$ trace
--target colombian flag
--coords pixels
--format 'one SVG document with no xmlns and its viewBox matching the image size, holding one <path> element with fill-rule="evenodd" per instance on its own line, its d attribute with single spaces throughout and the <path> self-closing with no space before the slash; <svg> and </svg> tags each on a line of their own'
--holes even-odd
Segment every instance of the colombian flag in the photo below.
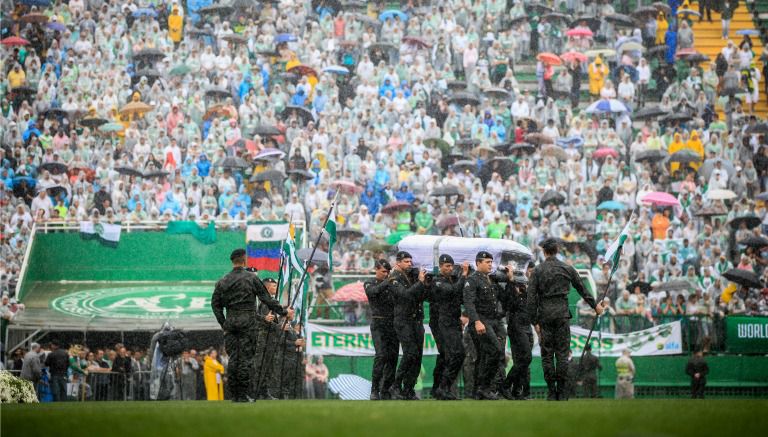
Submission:
<svg viewBox="0 0 768 437">
<path fill-rule="evenodd" d="M 289 225 L 285 222 L 260 222 L 248 225 L 246 235 L 247 266 L 256 268 L 260 271 L 268 271 L 277 273 L 280 266 L 280 257 L 282 244 L 288 236 L 289 230 Z"/>
</svg>

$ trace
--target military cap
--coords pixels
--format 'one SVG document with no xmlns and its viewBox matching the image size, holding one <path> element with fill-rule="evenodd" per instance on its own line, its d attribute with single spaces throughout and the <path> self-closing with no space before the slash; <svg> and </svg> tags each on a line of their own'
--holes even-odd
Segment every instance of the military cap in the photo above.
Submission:
<svg viewBox="0 0 768 437">
<path fill-rule="evenodd" d="M 541 247 L 546 251 L 550 252 L 552 251 L 556 251 L 558 248 L 558 240 L 555 238 L 548 238 L 546 239 L 540 243 L 540 247 Z"/>
<path fill-rule="evenodd" d="M 267 278 L 263 280 L 263 283 L 267 284 L 268 283 L 272 283 L 277 284 L 277 281 L 273 278 Z"/>
<path fill-rule="evenodd" d="M 391 271 L 392 269 L 391 265 L 390 264 L 387 260 L 381 259 L 376 261 L 375 266 L 376 269 L 383 268 L 387 270 L 387 271 Z"/>
<path fill-rule="evenodd" d="M 233 261 L 246 255 L 246 251 L 241 248 L 239 248 L 232 251 L 229 259 Z"/>
<path fill-rule="evenodd" d="M 454 264 L 454 260 L 450 255 L 446 254 L 442 254 L 439 258 L 439 264 L 446 264 L 446 263 L 450 264 Z"/>
<path fill-rule="evenodd" d="M 396 255 L 396 260 L 399 261 L 403 261 L 401 260 L 412 258 L 412 255 L 409 253 L 405 251 L 398 251 Z"/>
<path fill-rule="evenodd" d="M 486 251 L 481 251 L 477 253 L 475 261 L 481 261 L 487 259 L 493 259 L 493 255 L 490 253 Z"/>
</svg>

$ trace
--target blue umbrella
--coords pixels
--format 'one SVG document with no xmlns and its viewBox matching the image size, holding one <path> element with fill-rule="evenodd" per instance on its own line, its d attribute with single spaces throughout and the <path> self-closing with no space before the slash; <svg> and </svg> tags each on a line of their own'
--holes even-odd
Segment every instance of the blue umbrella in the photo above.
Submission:
<svg viewBox="0 0 768 437">
<path fill-rule="evenodd" d="M 66 30 L 66 26 L 59 22 L 53 21 L 47 23 L 46 26 L 49 29 L 62 32 Z"/>
<path fill-rule="evenodd" d="M 575 136 L 567 137 L 556 139 L 556 143 L 562 147 L 572 144 L 576 147 L 582 147 L 584 143 L 583 137 Z"/>
<path fill-rule="evenodd" d="M 758 200 L 764 201 L 768 201 L 768 191 L 759 194 L 754 197 Z"/>
<path fill-rule="evenodd" d="M 403 12 L 399 10 L 389 10 L 382 12 L 379 16 L 379 20 L 381 21 L 385 21 L 388 19 L 394 19 L 395 16 L 399 17 L 401 21 L 407 21 L 408 19 L 408 15 Z"/>
<path fill-rule="evenodd" d="M 20 0 L 19 2 L 24 5 L 28 6 L 47 7 L 51 5 L 51 1 L 49 0 Z"/>
<path fill-rule="evenodd" d="M 736 31 L 736 34 L 739 35 L 746 36 L 744 35 L 755 36 L 760 35 L 759 31 L 755 29 L 744 29 Z"/>
<path fill-rule="evenodd" d="M 36 187 L 36 181 L 35 179 L 28 176 L 18 176 L 13 178 L 12 183 L 13 188 L 15 188 L 20 185 L 22 181 L 26 181 L 29 187 Z"/>
<path fill-rule="evenodd" d="M 614 113 L 629 112 L 629 109 L 621 102 L 615 99 L 602 99 L 591 104 L 586 108 L 585 113 Z"/>
<path fill-rule="evenodd" d="M 274 40 L 277 43 L 294 42 L 298 40 L 296 36 L 292 34 L 288 33 L 283 33 L 277 35 Z"/>
<path fill-rule="evenodd" d="M 326 73 L 336 74 L 343 75 L 347 75 L 350 73 L 348 69 L 342 66 L 336 65 L 335 65 L 324 68 L 322 71 Z"/>
<path fill-rule="evenodd" d="M 628 207 L 626 205 L 620 202 L 611 200 L 612 201 L 605 201 L 598 205 L 597 209 L 600 210 L 624 210 Z"/>
<path fill-rule="evenodd" d="M 137 17 L 146 16 L 157 17 L 157 13 L 154 9 L 148 8 L 140 8 L 133 12 L 132 16 Z"/>
</svg>

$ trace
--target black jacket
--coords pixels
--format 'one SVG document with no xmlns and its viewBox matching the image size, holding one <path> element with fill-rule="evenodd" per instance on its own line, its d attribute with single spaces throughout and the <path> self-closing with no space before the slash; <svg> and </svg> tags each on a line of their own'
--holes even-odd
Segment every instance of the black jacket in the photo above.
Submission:
<svg viewBox="0 0 768 437">
<path fill-rule="evenodd" d="M 430 310 L 430 323 L 432 323 L 433 312 L 433 306 L 438 319 L 438 325 L 445 327 L 455 326 L 460 328 L 461 307 L 463 298 L 463 291 L 466 280 L 463 276 L 457 278 L 453 276 L 447 277 L 441 274 L 435 277 L 434 283 L 429 292 Z"/>
<path fill-rule="evenodd" d="M 387 288 L 392 295 L 394 306 L 394 316 L 395 320 L 408 321 L 417 321 L 422 324 L 424 318 L 423 303 L 426 297 L 426 288 L 420 281 L 412 282 L 410 278 L 402 272 L 395 270 L 390 275 L 388 279 L 389 284 Z"/>
<path fill-rule="evenodd" d="M 364 286 L 365 293 L 368 298 L 372 318 L 381 318 L 392 319 L 394 316 L 394 303 L 392 295 L 388 290 L 389 282 L 390 281 L 386 280 L 379 281 L 375 279 L 365 281 Z"/>
<path fill-rule="evenodd" d="M 463 302 L 471 324 L 478 320 L 487 318 L 492 319 L 499 319 L 498 308 L 499 298 L 503 291 L 499 285 L 493 283 L 490 279 L 487 274 L 475 270 L 467 279 L 464 285 L 463 294 Z"/>
<path fill-rule="evenodd" d="M 692 379 L 696 373 L 700 373 L 702 381 L 706 376 L 709 372 L 708 364 L 706 362 L 703 357 L 699 358 L 699 357 L 694 356 L 689 359 L 686 368 L 686 374 L 688 374 Z"/>
<path fill-rule="evenodd" d="M 528 313 L 533 324 L 557 319 L 572 318 L 568 306 L 568 295 L 572 286 L 594 310 L 596 306 L 595 299 L 587 292 L 576 270 L 571 266 L 553 257 L 549 257 L 535 268 L 529 284 L 527 301 Z"/>
<path fill-rule="evenodd" d="M 212 298 L 211 306 L 218 323 L 226 330 L 237 330 L 237 326 L 225 326 L 232 316 L 239 313 L 246 314 L 255 321 L 257 311 L 256 300 L 259 300 L 277 315 L 284 316 L 286 312 L 279 303 L 271 297 L 261 281 L 255 274 L 247 271 L 241 267 L 237 267 L 217 282 Z M 225 315 L 224 309 L 228 310 Z"/>
<path fill-rule="evenodd" d="M 530 318 L 527 311 L 527 286 L 522 284 L 510 284 L 508 287 L 508 292 L 503 294 L 500 299 L 502 304 L 502 307 L 506 314 L 508 324 L 525 325 L 530 325 Z"/>
<path fill-rule="evenodd" d="M 64 348 L 60 348 L 48 354 L 45 361 L 45 366 L 49 367 L 51 375 L 56 376 L 66 376 L 69 363 L 69 357 L 67 352 Z"/>
</svg>

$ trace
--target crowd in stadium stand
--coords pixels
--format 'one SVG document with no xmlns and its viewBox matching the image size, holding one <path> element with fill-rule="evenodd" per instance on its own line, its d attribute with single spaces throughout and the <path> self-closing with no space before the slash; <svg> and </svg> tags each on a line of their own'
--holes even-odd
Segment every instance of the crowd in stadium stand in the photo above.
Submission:
<svg viewBox="0 0 768 437">
<path fill-rule="evenodd" d="M 768 294 L 749 280 L 764 281 L 767 215 L 768 153 L 763 71 L 767 54 L 755 56 L 760 41 L 752 32 L 729 28 L 729 17 L 744 3 L 714 2 L 723 16 L 723 48 L 714 60 L 696 50 L 697 14 L 687 0 L 629 6 L 630 2 L 549 2 L 448 0 L 429 2 L 276 1 L 272 2 L 148 1 L 30 0 L 4 3 L 14 8 L 3 15 L 0 82 L 0 167 L 2 317 L 9 319 L 21 308 L 13 297 L 33 223 L 95 221 L 121 224 L 178 220 L 217 221 L 220 229 L 241 228 L 247 221 L 304 219 L 315 236 L 336 191 L 341 191 L 338 207 L 340 243 L 335 246 L 337 271 L 370 273 L 375 259 L 404 236 L 413 233 L 513 239 L 527 246 L 541 259 L 538 241 L 554 235 L 567 243 L 566 260 L 591 272 L 600 291 L 609 284 L 602 256 L 635 210 L 637 221 L 610 286 L 611 315 L 637 315 L 630 324 L 608 328 L 619 333 L 679 316 L 768 315 Z M 735 280 L 725 278 L 731 268 L 754 273 Z"/>
</svg>

